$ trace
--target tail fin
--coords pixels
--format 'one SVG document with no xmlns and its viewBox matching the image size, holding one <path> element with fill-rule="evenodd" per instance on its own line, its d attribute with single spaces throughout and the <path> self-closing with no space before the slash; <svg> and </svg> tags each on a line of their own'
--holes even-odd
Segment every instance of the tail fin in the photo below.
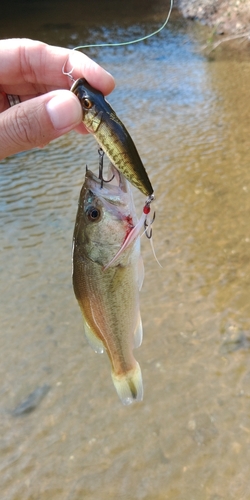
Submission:
<svg viewBox="0 0 250 500">
<path fill-rule="evenodd" d="M 136 362 L 135 368 L 119 376 L 112 372 L 112 376 L 113 382 L 119 397 L 124 405 L 129 405 L 135 402 L 142 401 L 143 397 L 143 387 L 141 371 L 139 364 Z"/>
</svg>

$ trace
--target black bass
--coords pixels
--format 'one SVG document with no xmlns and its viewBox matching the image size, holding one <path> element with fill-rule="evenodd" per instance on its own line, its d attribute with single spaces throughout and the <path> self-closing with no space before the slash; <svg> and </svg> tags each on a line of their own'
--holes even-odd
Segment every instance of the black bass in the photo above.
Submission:
<svg viewBox="0 0 250 500">
<path fill-rule="evenodd" d="M 119 250 L 137 222 L 132 195 L 128 181 L 112 166 L 110 174 L 114 176 L 111 182 L 106 183 L 96 177 L 91 171 L 87 170 L 84 183 L 80 195 L 73 240 L 73 287 L 83 315 L 85 334 L 90 344 L 97 353 L 106 350 L 112 366 L 112 379 L 118 394 L 123 404 L 128 405 L 135 401 L 141 401 L 143 397 L 143 387 L 140 367 L 133 355 L 133 349 L 141 344 L 142 338 L 142 327 L 139 306 L 139 290 L 142 285 L 144 271 L 140 251 L 140 236 L 136 237 L 120 255 L 112 262 L 114 256 Z"/>
<path fill-rule="evenodd" d="M 81 103 L 83 112 L 83 122 L 88 131 L 93 134 L 97 141 L 112 163 L 125 177 L 129 182 L 141 191 L 144 195 L 149 196 L 153 195 L 153 190 L 152 186 L 138 152 L 132 139 L 125 127 L 101 92 L 95 89 L 84 79 L 78 79 L 72 86 L 71 91 L 77 96 Z"/>
</svg>

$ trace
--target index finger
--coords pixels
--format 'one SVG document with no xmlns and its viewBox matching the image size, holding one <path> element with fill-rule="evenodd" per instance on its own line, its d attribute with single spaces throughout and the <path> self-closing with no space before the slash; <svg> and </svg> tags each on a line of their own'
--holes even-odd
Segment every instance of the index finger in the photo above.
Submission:
<svg viewBox="0 0 250 500">
<path fill-rule="evenodd" d="M 83 77 L 95 88 L 99 90 L 105 95 L 111 92 L 115 86 L 113 77 L 99 65 L 81 52 L 59 47 L 49 45 L 39 41 L 35 41 L 27 39 L 9 39 L 5 40 L 0 40 L 0 89 L 7 93 L 30 94 L 43 93 L 58 89 L 69 89 L 71 85 L 69 77 L 63 74 L 63 69 L 68 72 L 73 69 L 72 75 L 75 79 Z"/>
</svg>

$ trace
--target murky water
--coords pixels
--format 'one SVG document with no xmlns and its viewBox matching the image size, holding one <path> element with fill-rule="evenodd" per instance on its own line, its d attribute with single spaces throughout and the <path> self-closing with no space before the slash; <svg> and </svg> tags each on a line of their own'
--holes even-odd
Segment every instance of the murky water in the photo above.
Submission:
<svg viewBox="0 0 250 500">
<path fill-rule="evenodd" d="M 148 241 L 141 241 L 146 273 L 141 296 L 141 310 L 144 328 L 144 342 L 135 354 L 143 371 L 145 394 L 143 403 L 127 407 L 121 406 L 112 384 L 108 359 L 92 352 L 84 337 L 80 312 L 71 286 L 71 240 L 79 193 L 86 163 L 93 169 L 97 162 L 96 144 L 92 138 L 69 134 L 43 149 L 21 154 L 1 162 L 0 177 L 1 270 L 0 405 L 0 476 L 2 500 L 91 500 L 95 499 L 182 500 L 247 500 L 250 496 L 249 472 L 250 450 L 250 305 L 250 204 L 249 95 L 250 61 L 225 58 L 208 60 L 199 52 L 200 40 L 196 28 L 173 18 L 167 29 L 151 41 L 125 48 L 93 50 L 90 54 L 116 76 L 117 87 L 109 99 L 133 136 L 149 173 L 157 195 L 154 243 L 162 268 L 154 261 Z M 164 17 L 164 4 L 162 0 L 153 4 L 140 2 L 126 10 L 117 2 L 85 2 L 55 3 L 18 3 L 16 9 L 17 19 L 13 24 L 13 13 L 0 21 L 0 36 L 29 36 L 53 43 L 71 46 L 84 42 L 126 39 L 155 30 Z M 27 397 L 34 391 L 37 405 L 34 410 L 28 406 Z M 138 209 L 144 202 L 144 197 L 134 192 Z"/>
</svg>

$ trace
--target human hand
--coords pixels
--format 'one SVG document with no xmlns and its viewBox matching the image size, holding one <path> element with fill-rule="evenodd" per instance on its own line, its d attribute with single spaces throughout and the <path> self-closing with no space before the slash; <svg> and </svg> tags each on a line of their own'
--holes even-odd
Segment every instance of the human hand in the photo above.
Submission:
<svg viewBox="0 0 250 500">
<path fill-rule="evenodd" d="M 75 79 L 83 77 L 94 87 L 99 90 L 105 95 L 111 92 L 115 86 L 113 77 L 95 62 L 82 53 L 68 49 L 48 45 L 41 42 L 27 39 L 10 39 L 8 40 L 0 40 L 0 160 L 21 151 L 44 146 L 52 140 L 75 128 L 82 133 L 87 133 L 82 121 L 82 111 L 80 103 L 75 95 L 69 91 L 71 84 L 69 77 L 63 74 L 62 69 L 69 72 L 74 67 L 73 74 Z M 6 94 L 18 95 L 22 103 L 10 107 Z"/>
</svg>

